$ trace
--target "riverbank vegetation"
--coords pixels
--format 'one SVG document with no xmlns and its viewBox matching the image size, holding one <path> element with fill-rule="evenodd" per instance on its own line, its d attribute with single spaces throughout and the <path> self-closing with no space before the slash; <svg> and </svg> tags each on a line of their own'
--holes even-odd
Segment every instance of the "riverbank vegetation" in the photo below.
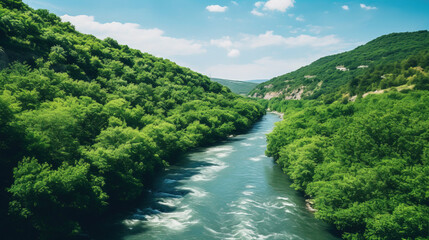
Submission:
<svg viewBox="0 0 429 240">
<path fill-rule="evenodd" d="M 77 32 L 70 23 L 61 22 L 60 18 L 46 10 L 33 10 L 18 0 L 0 1 L 0 185 L 1 189 L 0 214 L 3 230 L 1 234 L 9 239 L 33 239 L 37 237 L 44 239 L 61 239 L 81 232 L 86 219 L 98 216 L 115 206 L 135 199 L 141 195 L 146 183 L 173 160 L 175 156 L 196 147 L 224 139 L 230 134 L 245 131 L 266 112 L 259 103 L 239 97 L 207 77 L 177 65 L 171 61 L 155 57 L 120 44 L 110 38 L 103 40 Z"/>
<path fill-rule="evenodd" d="M 355 240 L 366 239 L 428 239 L 429 233 L 429 94 L 429 52 L 425 50 L 409 55 L 402 60 L 378 65 L 359 75 L 342 88 L 327 94 L 332 100 L 326 102 L 324 97 L 314 100 L 284 100 L 279 98 L 261 101 L 267 108 L 285 113 L 285 120 L 278 124 L 268 138 L 267 155 L 273 156 L 293 182 L 294 188 L 305 193 L 312 201 L 317 211 L 315 216 L 334 225 L 342 232 L 342 238 Z"/>
</svg>

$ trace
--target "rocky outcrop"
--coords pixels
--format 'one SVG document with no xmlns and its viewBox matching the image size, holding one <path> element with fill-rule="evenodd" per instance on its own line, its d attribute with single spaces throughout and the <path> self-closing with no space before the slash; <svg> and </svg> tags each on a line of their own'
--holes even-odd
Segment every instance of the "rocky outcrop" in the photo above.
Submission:
<svg viewBox="0 0 429 240">
<path fill-rule="evenodd" d="M 385 92 L 385 90 L 375 90 L 377 91 L 368 92 L 362 95 L 363 99 L 364 98 L 369 95 L 372 94 L 381 94 Z"/>
<path fill-rule="evenodd" d="M 311 199 L 307 199 L 305 200 L 306 204 L 306 207 L 308 211 L 313 212 L 317 212 L 317 209 L 314 208 L 314 201 Z"/>
<path fill-rule="evenodd" d="M 342 71 L 347 71 L 350 70 L 345 67 L 346 66 L 341 65 L 340 66 L 336 66 L 336 69 Z"/>
<path fill-rule="evenodd" d="M 304 78 L 307 79 L 311 79 L 316 77 L 316 75 L 305 75 Z"/>
<path fill-rule="evenodd" d="M 271 100 L 269 99 L 273 98 L 277 97 L 281 95 L 281 92 L 267 92 L 264 97 L 264 99 Z"/>
<path fill-rule="evenodd" d="M 287 93 L 285 97 L 286 100 L 298 100 L 302 99 L 302 94 L 303 96 L 305 86 L 300 86 L 299 88 L 295 89 L 290 93 Z"/>
</svg>

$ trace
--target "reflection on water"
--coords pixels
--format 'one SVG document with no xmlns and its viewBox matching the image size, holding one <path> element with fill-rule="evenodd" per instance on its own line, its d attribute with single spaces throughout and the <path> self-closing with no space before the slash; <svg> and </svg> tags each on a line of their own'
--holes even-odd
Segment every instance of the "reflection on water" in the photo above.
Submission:
<svg viewBox="0 0 429 240">
<path fill-rule="evenodd" d="M 273 163 L 272 159 L 265 156 L 264 151 L 266 146 L 265 134 L 271 131 L 275 122 L 280 119 L 275 115 L 268 113 L 249 133 L 237 136 L 216 146 L 202 149 L 187 155 L 175 166 L 171 166 L 164 176 L 158 180 L 153 189 L 139 208 L 131 212 L 113 227 L 115 234 L 102 235 L 99 239 L 123 239 L 127 240 L 148 239 L 303 239 L 338 239 L 329 232 L 330 227 L 324 223 L 315 219 L 305 208 L 303 197 L 289 187 L 290 183 L 279 167 Z"/>
</svg>

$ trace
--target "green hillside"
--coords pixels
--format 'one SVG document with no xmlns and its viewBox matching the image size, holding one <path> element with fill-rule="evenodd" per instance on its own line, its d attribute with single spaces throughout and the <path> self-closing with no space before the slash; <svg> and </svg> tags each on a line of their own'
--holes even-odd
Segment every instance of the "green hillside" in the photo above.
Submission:
<svg viewBox="0 0 429 240">
<path fill-rule="evenodd" d="M 211 80 L 223 85 L 224 86 L 228 87 L 231 91 L 237 94 L 243 95 L 247 95 L 250 91 L 258 85 L 257 83 L 250 82 L 244 81 L 230 80 L 215 78 L 211 78 Z"/>
<path fill-rule="evenodd" d="M 268 98 L 279 97 L 285 99 L 323 99 L 328 102 L 332 102 L 336 98 L 342 87 L 362 76 L 377 69 L 383 68 L 387 64 L 391 64 L 398 63 L 412 55 L 416 54 L 429 48 L 429 31 L 418 31 L 420 32 L 400 33 L 394 33 L 380 37 L 370 42 L 351 51 L 321 58 L 309 65 L 292 72 L 272 79 L 257 86 L 250 94 L 255 97 Z M 382 72 L 378 71 L 378 78 L 384 77 Z M 384 69 L 388 74 L 389 68 Z M 347 94 L 347 92 L 342 91 L 342 93 Z"/>
<path fill-rule="evenodd" d="M 293 182 L 292 187 L 303 192 L 317 210 L 316 217 L 334 225 L 342 234 L 343 239 L 353 240 L 374 239 L 386 240 L 397 239 L 427 239 L 429 226 L 429 91 L 418 90 L 406 92 L 392 92 L 360 98 L 354 102 L 325 104 L 312 100 L 287 101 L 270 104 L 271 109 L 284 112 L 284 120 L 276 126 L 273 132 L 268 135 L 268 147 L 266 153 L 274 158 Z"/>
<path fill-rule="evenodd" d="M 273 157 L 293 182 L 292 186 L 305 194 L 312 206 L 317 210 L 315 216 L 334 225 L 342 234 L 343 239 L 355 240 L 372 239 L 388 240 L 395 239 L 428 239 L 429 229 L 429 141 L 429 45 L 418 51 L 413 50 L 405 57 L 404 50 L 396 49 L 394 58 L 388 46 L 397 46 L 392 43 L 388 45 L 379 45 L 387 55 L 370 68 L 357 70 L 355 74 L 344 72 L 350 76 L 341 87 L 321 89 L 324 93 L 318 99 L 306 100 L 285 100 L 284 96 L 267 100 L 260 100 L 267 108 L 284 113 L 284 120 L 276 126 L 273 132 L 268 135 L 268 144 L 266 154 Z M 370 44 L 384 42 L 389 38 L 401 36 L 414 43 L 428 41 L 420 37 L 428 32 L 394 34 L 379 38 Z M 320 60 L 305 68 L 308 68 L 323 59 L 335 58 L 331 56 Z M 405 43 L 404 49 L 411 49 Z"/>
<path fill-rule="evenodd" d="M 46 10 L 33 10 L 18 0 L 2 0 L 0 4 L 0 218 L 3 239 L 61 239 L 85 231 L 86 223 L 94 221 L 108 211 L 140 197 L 145 187 L 155 176 L 177 156 L 193 148 L 224 139 L 230 134 L 246 130 L 265 112 L 261 105 L 240 97 L 207 77 L 177 65 L 171 61 L 159 58 L 119 44 L 111 38 L 103 40 L 77 32 L 70 23 L 61 22 L 60 18 Z"/>
</svg>

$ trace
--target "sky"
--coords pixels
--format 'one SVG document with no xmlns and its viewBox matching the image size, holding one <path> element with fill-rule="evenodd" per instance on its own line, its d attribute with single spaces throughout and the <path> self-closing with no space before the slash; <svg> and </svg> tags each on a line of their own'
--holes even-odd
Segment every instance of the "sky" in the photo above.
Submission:
<svg viewBox="0 0 429 240">
<path fill-rule="evenodd" d="M 309 64 L 321 57 L 350 50 L 382 35 L 394 32 L 408 32 L 429 29 L 429 0 L 370 0 L 348 1 L 306 0 L 267 0 L 263 1 L 247 0 L 68 0 L 24 0 L 30 7 L 47 9 L 73 24 L 78 31 L 101 38 L 112 37 L 120 43 L 160 57 L 170 59 L 178 64 L 211 77 L 240 80 L 269 79 L 292 71 Z"/>
</svg>

